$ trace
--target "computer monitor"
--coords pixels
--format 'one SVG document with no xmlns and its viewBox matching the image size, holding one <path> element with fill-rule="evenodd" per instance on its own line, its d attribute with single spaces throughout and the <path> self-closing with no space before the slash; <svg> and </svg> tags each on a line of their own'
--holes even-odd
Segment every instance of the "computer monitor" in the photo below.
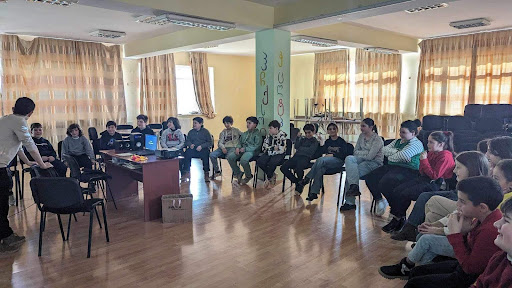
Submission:
<svg viewBox="0 0 512 288">
<path fill-rule="evenodd" d="M 148 150 L 153 150 L 153 151 L 157 150 L 157 136 L 155 135 L 146 134 L 145 137 L 145 149 Z"/>
</svg>

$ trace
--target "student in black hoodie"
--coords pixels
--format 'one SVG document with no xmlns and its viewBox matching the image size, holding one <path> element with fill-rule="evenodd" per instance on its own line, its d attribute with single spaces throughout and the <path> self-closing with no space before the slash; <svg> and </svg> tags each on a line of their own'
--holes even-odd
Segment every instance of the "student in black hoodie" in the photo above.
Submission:
<svg viewBox="0 0 512 288">
<path fill-rule="evenodd" d="M 185 157 L 183 164 L 182 179 L 184 180 L 190 177 L 191 158 L 201 158 L 203 165 L 204 176 L 205 182 L 210 182 L 209 175 L 209 160 L 210 150 L 213 144 L 212 137 L 209 131 L 203 127 L 204 118 L 199 117 L 195 117 L 193 120 L 193 129 L 189 131 L 185 143 L 186 148 Z"/>
<path fill-rule="evenodd" d="M 344 160 L 348 154 L 348 146 L 345 140 L 338 136 L 338 127 L 335 123 L 331 123 L 326 127 L 329 135 L 329 139 L 327 139 L 322 147 L 322 153 L 326 156 L 318 158 L 309 172 L 303 180 L 296 185 L 301 187 L 298 189 L 302 189 L 313 179 L 313 183 L 310 187 L 307 200 L 311 201 L 318 198 L 318 195 L 323 185 L 323 176 L 327 170 L 341 170 L 344 164 Z"/>
<path fill-rule="evenodd" d="M 67 167 L 63 162 L 58 159 L 55 150 L 50 142 L 46 139 L 42 137 L 43 133 L 43 129 L 42 124 L 38 123 L 32 123 L 30 127 L 33 141 L 34 141 L 38 149 L 40 154 L 43 161 L 52 164 L 58 174 L 62 177 L 66 177 Z M 27 157 L 30 161 L 34 161 L 32 157 L 28 151 L 24 147 L 24 152 Z"/>
<path fill-rule="evenodd" d="M 315 131 L 315 127 L 311 124 L 306 124 L 303 129 L 305 136 L 298 137 L 295 143 L 295 147 L 296 151 L 293 157 L 291 158 L 282 165 L 280 169 L 284 175 L 284 176 L 288 178 L 291 182 L 296 184 L 295 190 L 297 195 L 301 194 L 304 186 L 299 184 L 303 177 L 304 171 L 309 164 L 319 145 L 318 140 L 314 136 Z M 293 169 L 294 173 L 290 170 Z M 293 174 L 295 173 L 297 177 Z"/>
<path fill-rule="evenodd" d="M 137 116 L 137 127 L 132 130 L 131 133 L 140 133 L 144 134 L 155 135 L 154 131 L 150 128 L 146 126 L 148 121 L 148 116 L 142 114 Z"/>
<path fill-rule="evenodd" d="M 116 140 L 122 140 L 122 135 L 117 132 L 116 131 L 117 126 L 116 122 L 112 121 L 108 121 L 106 125 L 106 130 L 101 133 L 100 142 L 100 149 L 103 150 L 110 150 L 114 149 L 114 144 Z"/>
</svg>

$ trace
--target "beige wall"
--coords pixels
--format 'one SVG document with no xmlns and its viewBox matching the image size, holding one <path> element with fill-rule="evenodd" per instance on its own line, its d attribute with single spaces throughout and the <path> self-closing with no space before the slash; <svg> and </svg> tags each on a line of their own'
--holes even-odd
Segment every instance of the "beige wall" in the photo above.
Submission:
<svg viewBox="0 0 512 288">
<path fill-rule="evenodd" d="M 307 54 L 292 56 L 290 64 L 290 99 L 290 118 L 294 118 L 294 107 L 295 99 L 299 99 L 299 105 L 296 107 L 297 115 L 304 115 L 304 105 L 305 107 L 304 99 L 311 98 L 313 97 L 314 59 L 314 54 L 312 53 Z"/>
</svg>

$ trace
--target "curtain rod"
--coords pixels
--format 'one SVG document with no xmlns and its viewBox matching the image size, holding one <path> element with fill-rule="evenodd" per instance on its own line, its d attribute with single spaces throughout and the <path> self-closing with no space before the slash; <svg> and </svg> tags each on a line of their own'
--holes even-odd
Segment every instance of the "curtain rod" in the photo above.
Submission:
<svg viewBox="0 0 512 288">
<path fill-rule="evenodd" d="M 436 39 L 441 38 L 445 38 L 457 36 L 463 36 L 475 34 L 479 34 L 486 33 L 502 31 L 512 30 L 512 27 L 508 27 L 506 28 L 493 29 L 487 30 L 474 32 L 470 32 L 458 34 L 453 34 L 438 36 L 423 38 L 422 40 Z"/>
<path fill-rule="evenodd" d="M 105 45 L 109 46 L 116 45 L 124 45 L 122 44 L 110 43 L 95 41 L 90 40 L 70 39 L 57 37 L 39 36 L 23 34 L 10 33 L 6 32 L 4 33 L 0 33 L 0 35 L 4 34 L 5 35 L 24 36 L 38 38 L 43 38 L 59 40 L 73 41 L 82 42 L 96 43 Z"/>
</svg>

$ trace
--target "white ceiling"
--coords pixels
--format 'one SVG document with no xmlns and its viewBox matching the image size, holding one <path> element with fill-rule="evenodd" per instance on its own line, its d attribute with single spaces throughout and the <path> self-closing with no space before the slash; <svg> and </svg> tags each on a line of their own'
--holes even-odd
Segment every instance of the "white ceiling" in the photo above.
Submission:
<svg viewBox="0 0 512 288">
<path fill-rule="evenodd" d="M 77 4 L 69 7 L 62 7 L 48 4 L 29 2 L 25 0 L 10 0 L 6 3 L 0 3 L 0 33 L 10 33 L 23 35 L 40 36 L 101 42 L 116 43 L 126 43 L 135 40 L 144 39 L 184 29 L 184 27 L 170 24 L 162 26 L 134 22 L 134 16 L 130 13 L 104 9 Z M 89 33 L 99 29 L 110 30 L 126 32 L 127 36 L 116 40 L 88 36 Z"/>
<path fill-rule="evenodd" d="M 512 7 L 512 0 L 459 0 L 461 1 L 449 2 L 449 7 L 418 13 L 410 14 L 403 11 L 360 19 L 350 22 L 379 29 L 386 30 L 413 37 L 422 39 L 431 37 L 474 32 L 493 29 L 498 29 L 512 27 L 512 19 L 511 15 Z M 470 19 L 475 18 L 486 18 L 491 21 L 491 25 L 482 27 L 460 30 L 449 26 L 450 22 Z"/>
</svg>

